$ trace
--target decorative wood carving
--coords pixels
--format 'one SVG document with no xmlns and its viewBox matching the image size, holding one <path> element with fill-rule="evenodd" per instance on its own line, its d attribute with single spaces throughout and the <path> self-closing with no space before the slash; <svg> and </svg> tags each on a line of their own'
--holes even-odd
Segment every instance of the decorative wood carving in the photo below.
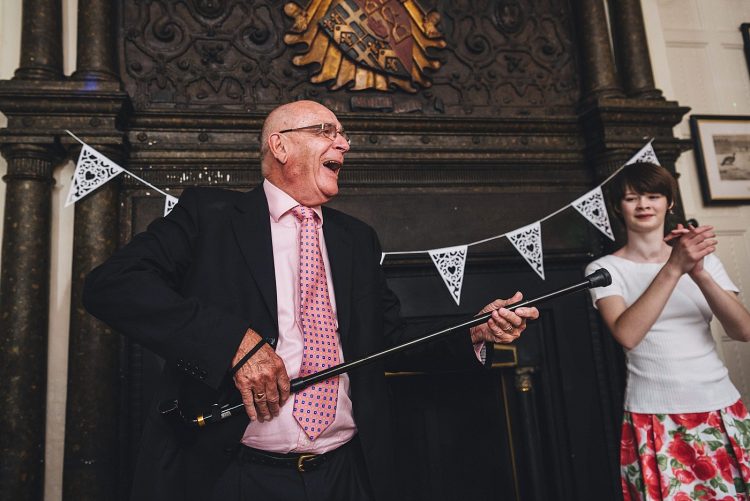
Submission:
<svg viewBox="0 0 750 501">
<path fill-rule="evenodd" d="M 403 3 L 411 18 L 411 32 L 424 47 L 424 55 L 416 58 L 418 67 L 431 66 L 432 88 L 422 73 L 396 65 L 395 76 L 371 71 L 369 75 L 336 79 L 328 92 L 325 83 L 333 77 L 332 58 L 342 57 L 342 67 L 355 61 L 335 48 L 324 54 L 329 43 L 326 29 L 336 30 L 326 7 L 340 3 L 329 0 L 286 4 L 286 15 L 277 1 L 226 0 L 210 2 L 198 0 L 136 2 L 131 0 L 123 5 L 123 78 L 137 110 L 210 109 L 233 111 L 267 110 L 278 103 L 299 98 L 325 98 L 336 111 L 355 111 L 487 116 L 507 114 L 507 108 L 523 108 L 526 114 L 549 112 L 549 107 L 564 107 L 570 113 L 579 96 L 568 3 L 562 0 L 542 1 L 500 0 L 491 6 L 489 16 L 486 5 L 468 1 Z M 404 71 L 420 85 L 419 91 L 405 79 L 396 79 Z M 438 50 L 442 40 L 437 37 L 443 32 L 445 48 Z M 407 89 L 416 93 L 394 92 L 394 88 Z M 284 45 L 284 33 L 289 32 L 286 39 L 293 47 Z M 362 91 L 367 86 L 380 90 Z M 412 56 L 422 52 L 414 49 Z"/>
<path fill-rule="evenodd" d="M 331 90 L 346 88 L 353 90 L 375 89 L 381 91 L 399 89 L 412 93 L 417 91 L 415 84 L 425 88 L 431 85 L 425 69 L 438 70 L 442 64 L 429 55 L 430 51 L 447 46 L 438 28 L 440 14 L 433 10 L 425 13 L 414 0 L 394 0 L 310 0 L 303 6 L 294 2 L 287 3 L 283 10 L 295 21 L 284 40 L 288 45 L 302 44 L 306 52 L 292 59 L 297 66 L 316 65 L 318 72 L 309 80 L 313 83 L 326 83 Z"/>
</svg>

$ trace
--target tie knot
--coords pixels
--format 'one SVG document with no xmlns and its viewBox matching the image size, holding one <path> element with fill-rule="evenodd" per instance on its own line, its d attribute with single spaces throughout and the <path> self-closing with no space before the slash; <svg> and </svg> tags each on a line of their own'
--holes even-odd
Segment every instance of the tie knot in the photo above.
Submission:
<svg viewBox="0 0 750 501">
<path fill-rule="evenodd" d="M 302 205 L 298 205 L 291 209 L 291 211 L 296 218 L 301 221 L 313 219 L 316 215 L 314 211 L 310 208 Z"/>
</svg>

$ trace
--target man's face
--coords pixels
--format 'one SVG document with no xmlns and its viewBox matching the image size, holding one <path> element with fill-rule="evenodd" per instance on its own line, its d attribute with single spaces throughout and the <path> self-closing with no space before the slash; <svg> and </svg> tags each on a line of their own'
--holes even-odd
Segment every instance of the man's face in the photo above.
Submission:
<svg viewBox="0 0 750 501">
<path fill-rule="evenodd" d="M 299 202 L 308 206 L 315 206 L 327 202 L 338 193 L 338 176 L 344 162 L 344 155 L 349 149 L 349 144 L 342 135 L 337 133 L 332 140 L 325 132 L 319 128 L 279 132 L 288 156 L 281 167 L 283 189 Z M 295 129 L 323 124 L 334 124 L 336 130 L 340 131 L 342 127 L 334 114 L 322 105 L 308 102 L 296 108 L 288 129 Z M 333 135 L 329 127 L 328 134 Z"/>
</svg>

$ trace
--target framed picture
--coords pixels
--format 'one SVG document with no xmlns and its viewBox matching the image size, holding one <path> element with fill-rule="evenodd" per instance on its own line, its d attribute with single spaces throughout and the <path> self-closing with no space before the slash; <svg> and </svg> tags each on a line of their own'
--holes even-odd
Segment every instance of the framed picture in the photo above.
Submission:
<svg viewBox="0 0 750 501">
<path fill-rule="evenodd" d="M 690 119 L 691 132 L 695 147 L 694 151 L 699 174 L 704 202 L 707 205 L 750 203 L 750 116 L 692 115 Z"/>
<path fill-rule="evenodd" d="M 743 39 L 745 56 L 749 73 L 750 71 L 750 23 L 742 23 L 740 26 L 740 30 L 742 34 Z"/>
</svg>

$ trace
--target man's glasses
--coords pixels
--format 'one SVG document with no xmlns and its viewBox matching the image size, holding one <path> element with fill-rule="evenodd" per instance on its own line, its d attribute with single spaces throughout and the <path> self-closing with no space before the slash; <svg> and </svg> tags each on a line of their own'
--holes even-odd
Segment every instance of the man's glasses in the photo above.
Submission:
<svg viewBox="0 0 750 501">
<path fill-rule="evenodd" d="M 334 141 L 339 133 L 345 140 L 350 145 L 350 139 L 347 133 L 343 129 L 338 131 L 335 123 L 322 123 L 320 124 L 283 130 L 279 131 L 279 133 L 284 133 L 298 131 L 308 131 L 322 135 L 332 141 Z"/>
</svg>

